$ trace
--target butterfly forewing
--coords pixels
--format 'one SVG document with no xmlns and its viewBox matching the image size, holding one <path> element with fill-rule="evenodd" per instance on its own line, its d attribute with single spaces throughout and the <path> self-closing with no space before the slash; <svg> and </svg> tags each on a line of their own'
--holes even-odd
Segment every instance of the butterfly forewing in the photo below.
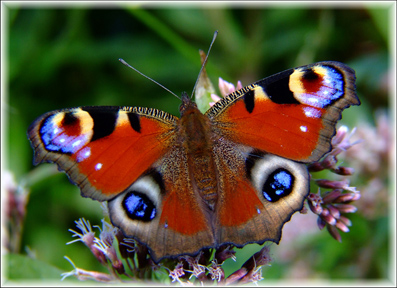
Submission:
<svg viewBox="0 0 397 288">
<path fill-rule="evenodd" d="M 80 187 L 83 195 L 101 201 L 113 198 L 128 187 L 156 161 L 169 150 L 174 139 L 176 117 L 158 110 L 135 107 L 81 107 L 50 112 L 37 119 L 30 127 L 28 131 L 29 138 L 35 151 L 34 163 L 51 162 L 57 163 L 59 169 L 66 172 L 72 182 Z"/>
<path fill-rule="evenodd" d="M 215 129 L 219 128 L 219 132 L 232 141 L 300 162 L 314 162 L 330 150 L 330 141 L 335 132 L 335 122 L 341 118 L 341 111 L 351 105 L 359 105 L 360 103 L 355 92 L 355 72 L 343 64 L 336 62 L 321 62 L 288 70 L 259 81 L 229 95 L 217 103 L 206 113 L 213 122 Z"/>
</svg>

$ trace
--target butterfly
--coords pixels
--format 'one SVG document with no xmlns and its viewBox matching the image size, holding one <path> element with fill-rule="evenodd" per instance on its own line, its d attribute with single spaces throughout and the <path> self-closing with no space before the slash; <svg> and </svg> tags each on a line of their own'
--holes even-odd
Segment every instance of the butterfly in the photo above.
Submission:
<svg viewBox="0 0 397 288">
<path fill-rule="evenodd" d="M 44 162 L 56 163 L 59 169 L 66 172 L 71 182 L 80 188 L 82 196 L 107 202 L 111 222 L 122 230 L 125 236 L 134 238 L 148 247 L 152 257 L 156 262 L 165 257 L 173 257 L 184 254 L 196 255 L 202 248 L 215 248 L 227 242 L 241 248 L 248 243 L 279 242 L 283 226 L 295 212 L 300 211 L 309 192 L 309 174 L 305 164 L 317 161 L 331 149 L 331 139 L 335 133 L 336 122 L 341 118 L 342 110 L 352 105 L 361 105 L 355 90 L 355 71 L 342 63 L 329 61 L 290 69 L 253 83 L 224 97 L 203 114 L 184 91 L 182 95 L 179 118 L 158 109 L 138 107 L 81 107 L 58 110 L 46 113 L 34 121 L 28 129 L 28 137 L 34 152 L 34 165 Z"/>
</svg>

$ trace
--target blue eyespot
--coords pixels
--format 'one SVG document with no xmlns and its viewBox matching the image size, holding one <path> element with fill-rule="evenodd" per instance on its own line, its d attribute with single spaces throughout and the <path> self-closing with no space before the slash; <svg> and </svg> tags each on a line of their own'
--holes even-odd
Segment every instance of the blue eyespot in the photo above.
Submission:
<svg viewBox="0 0 397 288">
<path fill-rule="evenodd" d="M 156 215 L 156 208 L 154 204 L 146 195 L 136 191 L 130 191 L 125 197 L 122 204 L 129 218 L 146 222 L 148 222 L 154 219 Z"/>
<path fill-rule="evenodd" d="M 44 120 L 40 129 L 40 135 L 42 140 L 45 147 L 48 151 L 58 152 L 68 154 L 72 154 L 80 150 L 89 141 L 86 134 L 73 134 L 75 127 L 79 127 L 79 122 L 78 118 L 74 117 L 72 113 L 65 113 L 62 127 L 53 121 L 56 116 L 56 114 L 50 116 Z"/>
<path fill-rule="evenodd" d="M 281 168 L 277 168 L 274 172 L 270 174 L 268 178 L 264 184 L 262 189 L 262 193 L 266 200 L 270 202 L 276 202 L 282 198 L 288 196 L 292 191 L 294 183 L 295 178 L 288 170 Z"/>
</svg>

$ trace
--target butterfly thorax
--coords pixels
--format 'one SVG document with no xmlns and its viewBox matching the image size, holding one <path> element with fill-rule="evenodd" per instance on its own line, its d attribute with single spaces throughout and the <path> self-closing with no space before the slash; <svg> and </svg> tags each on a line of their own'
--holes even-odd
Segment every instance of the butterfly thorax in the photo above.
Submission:
<svg viewBox="0 0 397 288">
<path fill-rule="evenodd" d="M 183 102 L 181 108 L 181 116 L 179 128 L 179 136 L 182 142 L 188 158 L 189 171 L 192 188 L 197 191 L 201 197 L 211 210 L 213 210 L 217 199 L 217 186 L 216 169 L 212 155 L 213 150 L 210 132 L 211 130 L 211 125 L 208 117 L 202 114 L 198 109 L 195 103 L 187 97 L 183 97 Z"/>
</svg>

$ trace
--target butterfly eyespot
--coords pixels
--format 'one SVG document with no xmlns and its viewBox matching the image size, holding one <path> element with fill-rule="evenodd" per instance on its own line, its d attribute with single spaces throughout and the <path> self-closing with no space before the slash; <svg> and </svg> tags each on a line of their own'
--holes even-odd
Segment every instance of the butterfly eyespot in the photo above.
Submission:
<svg viewBox="0 0 397 288">
<path fill-rule="evenodd" d="M 256 155 L 253 152 L 246 160 L 246 172 L 248 177 L 263 199 L 268 202 L 275 203 L 282 199 L 302 197 L 308 193 L 309 189 L 308 173 L 305 165 L 283 158 L 270 154 L 260 155 Z"/>
<path fill-rule="evenodd" d="M 40 128 L 40 133 L 43 143 L 48 151 L 73 154 L 89 142 L 92 134 L 90 127 L 92 127 L 92 122 L 89 117 L 86 117 L 83 112 L 65 112 L 48 116 L 43 122 Z M 84 125 L 88 127 L 84 128 Z"/>
<path fill-rule="evenodd" d="M 291 74 L 289 83 L 291 91 L 293 91 L 295 97 L 300 103 L 319 108 L 324 108 L 330 105 L 335 101 L 341 99 L 345 92 L 345 83 L 342 72 L 330 66 L 324 65 L 322 66 L 317 66 L 306 69 L 297 69 Z"/>
<path fill-rule="evenodd" d="M 140 178 L 136 181 L 120 195 L 116 197 L 108 202 L 109 214 L 111 220 L 113 224 L 120 227 L 127 234 L 129 234 L 129 229 L 133 229 L 133 227 L 143 225 L 150 225 L 158 219 L 160 214 L 159 208 L 159 204 L 161 200 L 161 187 L 159 181 L 160 176 L 155 177 L 156 173 L 153 170 L 151 173 Z"/>
<path fill-rule="evenodd" d="M 134 220 L 138 220 L 146 222 L 153 220 L 156 216 L 157 210 L 154 204 L 146 195 L 136 191 L 131 191 L 126 194 L 122 203 L 128 217 Z"/>
<path fill-rule="evenodd" d="M 292 191 L 294 185 L 295 179 L 294 175 L 287 170 L 282 168 L 279 168 L 272 172 L 269 176 L 265 182 L 262 189 L 262 193 L 265 198 L 270 202 L 275 202 L 286 196 L 288 196 Z"/>
</svg>

